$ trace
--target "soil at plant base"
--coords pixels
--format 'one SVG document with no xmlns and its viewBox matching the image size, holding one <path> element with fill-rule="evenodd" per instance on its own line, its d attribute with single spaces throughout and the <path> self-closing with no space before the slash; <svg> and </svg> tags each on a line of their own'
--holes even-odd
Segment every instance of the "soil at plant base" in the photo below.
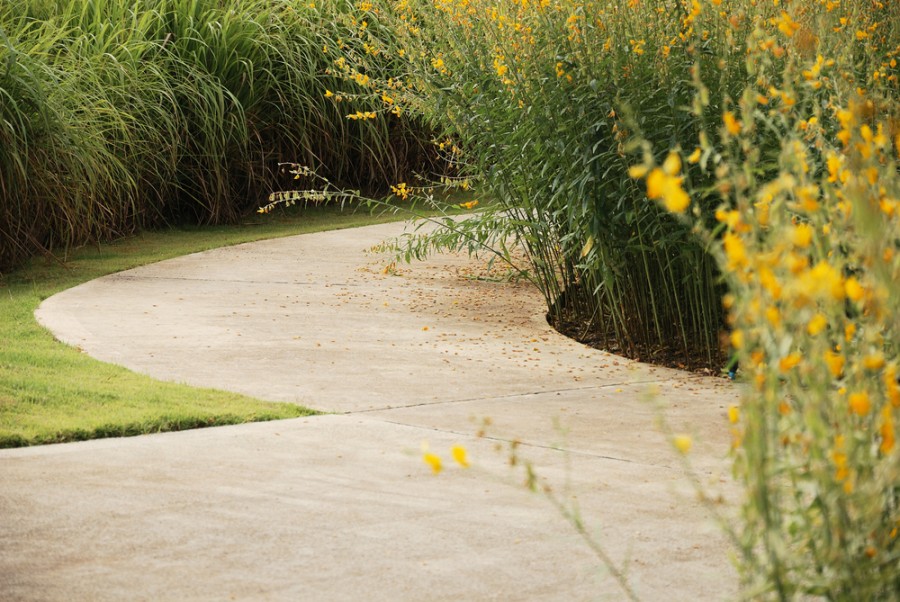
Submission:
<svg viewBox="0 0 900 602">
<path fill-rule="evenodd" d="M 721 340 L 728 337 L 719 337 L 719 347 L 711 360 L 698 344 L 695 349 L 685 349 L 683 345 L 671 344 L 656 344 L 636 342 L 632 345 L 623 344 L 615 338 L 614 333 L 610 333 L 589 316 L 578 313 L 575 309 L 564 305 L 564 301 L 560 301 L 561 307 L 556 307 L 547 314 L 548 323 L 560 333 L 590 347 L 646 363 L 685 370 L 708 376 L 719 376 L 726 377 L 730 354 Z"/>
</svg>

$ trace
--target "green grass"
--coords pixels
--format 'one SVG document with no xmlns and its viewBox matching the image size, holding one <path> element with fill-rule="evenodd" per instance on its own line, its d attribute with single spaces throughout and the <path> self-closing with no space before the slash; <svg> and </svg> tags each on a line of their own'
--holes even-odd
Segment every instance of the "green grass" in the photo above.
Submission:
<svg viewBox="0 0 900 602">
<path fill-rule="evenodd" d="M 0 277 L 0 447 L 11 447 L 158 432 L 304 416 L 315 412 L 298 405 L 266 402 L 237 394 L 163 382 L 93 359 L 55 340 L 34 318 L 34 312 L 41 301 L 62 290 L 103 275 L 194 252 L 256 240 L 398 220 L 394 215 L 373 216 L 365 212 L 333 207 L 310 207 L 283 211 L 245 221 L 241 225 L 170 230 L 146 233 L 110 244 L 81 248 L 64 261 L 57 258 L 36 258 L 17 271 Z"/>
<path fill-rule="evenodd" d="M 378 192 L 416 172 L 432 171 L 431 134 L 419 124 L 387 112 L 381 97 L 360 97 L 361 85 L 343 77 L 336 64 L 335 30 L 354 3 L 287 0 L 21 0 L 0 3 L 0 270 L 15 267 L 32 255 L 108 240 L 143 229 L 184 222 L 211 224 L 233 223 L 283 183 L 277 169 L 280 161 L 299 161 L 343 186 Z M 378 119 L 350 120 L 346 116 L 361 110 L 382 112 Z"/>
</svg>

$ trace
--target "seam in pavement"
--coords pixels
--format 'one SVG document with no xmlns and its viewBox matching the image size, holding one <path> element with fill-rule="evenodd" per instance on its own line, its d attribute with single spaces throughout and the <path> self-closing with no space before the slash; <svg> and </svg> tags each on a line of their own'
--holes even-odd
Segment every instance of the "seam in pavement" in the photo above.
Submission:
<svg viewBox="0 0 900 602">
<path fill-rule="evenodd" d="M 360 283 L 349 282 L 339 283 L 316 281 L 309 281 L 257 280 L 210 278 L 175 277 L 171 276 L 143 276 L 123 275 L 113 274 L 111 279 L 134 281 L 180 281 L 214 283 L 249 284 L 297 285 L 309 286 L 323 284 L 327 287 L 346 286 L 359 286 Z"/>
<path fill-rule="evenodd" d="M 372 408 L 346 411 L 337 413 L 344 415 L 353 415 L 421 407 L 427 407 L 443 405 L 460 404 L 495 400 L 499 401 L 517 398 L 551 394 L 605 389 L 615 387 L 659 384 L 667 382 L 681 382 L 703 378 L 703 376 L 690 374 L 683 377 L 676 377 L 664 379 L 656 379 L 640 381 L 630 381 L 559 389 L 543 390 L 489 397 L 479 397 L 429 402 L 422 402 L 404 405 L 395 405 L 388 407 Z"/>
<path fill-rule="evenodd" d="M 562 453 L 597 459 L 614 461 L 652 467 L 671 469 L 671 465 L 644 462 L 606 455 L 597 453 L 559 447 L 552 445 L 533 443 L 520 440 L 488 435 L 484 435 L 477 438 L 502 443 L 510 443 L 517 440 L 519 446 L 524 447 L 554 451 Z M 472 437 L 472 434 L 451 429 L 445 429 L 386 419 L 381 419 L 382 422 L 399 426 L 416 428 L 422 430 L 468 437 Z"/>
</svg>

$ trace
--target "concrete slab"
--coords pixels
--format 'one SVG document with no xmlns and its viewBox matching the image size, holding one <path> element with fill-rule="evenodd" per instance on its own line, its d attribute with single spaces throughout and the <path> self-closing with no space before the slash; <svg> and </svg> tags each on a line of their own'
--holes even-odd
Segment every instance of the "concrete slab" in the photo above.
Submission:
<svg viewBox="0 0 900 602">
<path fill-rule="evenodd" d="M 735 489 L 728 479 L 726 407 L 738 397 L 731 383 L 643 365 L 583 347 L 557 334 L 545 323 L 540 296 L 528 285 L 475 279 L 485 268 L 465 257 L 444 257 L 384 274 L 385 258 L 366 251 L 402 228 L 395 224 L 254 243 L 185 257 L 89 282 L 45 301 L 37 317 L 61 339 L 93 355 L 160 378 L 239 391 L 272 400 L 302 403 L 342 415 L 0 452 L 0 598 L 19 600 L 191 599 L 354 600 L 592 600 L 624 597 L 585 543 L 547 499 L 522 488 L 522 462 L 532 461 L 552 497 L 567 506 L 576 504 L 592 532 L 618 563 L 626 563 L 634 588 L 646 600 L 728 599 L 737 591 L 726 543 L 707 509 L 698 503 L 685 469 L 658 426 L 660 415 L 676 430 L 692 433 L 697 443 L 690 456 L 699 479 L 731 498 Z M 449 446 L 463 442 L 475 461 L 472 470 L 450 467 L 435 479 L 420 458 L 423 439 L 449 463 Z M 510 443 L 516 440 L 519 466 L 509 467 Z"/>
<path fill-rule="evenodd" d="M 135 438 L 125 442 L 110 440 L 9 451 L 2 454 L 0 585 L 4 600 L 219 600 L 223 599 L 334 600 L 570 600 L 621 599 L 621 594 L 571 527 L 542 498 L 519 487 L 490 442 L 354 416 L 322 417 Z M 679 493 L 669 491 L 677 481 L 670 470 L 580 456 L 573 464 L 571 491 L 576 491 L 590 525 L 619 561 L 631 557 L 634 586 L 647 599 L 718 599 L 731 590 L 731 581 L 721 575 L 723 546 L 714 527 Z M 452 443 L 466 443 L 479 468 L 470 471 L 452 467 L 434 478 L 420 460 L 418 446 L 423 435 L 442 456 Z M 566 473 L 564 458 L 545 449 L 523 449 L 551 479 L 558 480 Z"/>
<path fill-rule="evenodd" d="M 37 311 L 37 318 L 62 340 L 98 358 L 120 364 L 161 379 L 232 390 L 272 400 L 295 402 L 330 412 L 353 411 L 633 381 L 633 362 L 591 350 L 556 333 L 546 322 L 541 296 L 528 284 L 471 280 L 469 275 L 481 269 L 467 257 L 443 256 L 385 275 L 385 257 L 365 251 L 400 230 L 396 223 L 381 226 L 293 237 L 209 251 L 102 278 L 74 288 L 46 300 Z M 685 377 L 674 370 L 648 369 L 649 379 Z"/>
</svg>

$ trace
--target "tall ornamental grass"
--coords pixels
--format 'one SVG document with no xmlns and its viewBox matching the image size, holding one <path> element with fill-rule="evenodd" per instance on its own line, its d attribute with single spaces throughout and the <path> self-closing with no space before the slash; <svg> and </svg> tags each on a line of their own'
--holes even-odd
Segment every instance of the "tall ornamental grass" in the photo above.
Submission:
<svg viewBox="0 0 900 602">
<path fill-rule="evenodd" d="M 348 4 L 269 0 L 24 0 L 0 3 L 0 269 L 7 268 L 30 254 L 120 235 L 142 227 L 182 220 L 205 223 L 227 222 L 257 206 L 271 188 L 284 185 L 277 165 L 300 159 L 343 185 L 383 190 L 429 158 L 418 126 L 399 116 L 392 122 L 348 119 L 346 112 L 327 97 L 335 92 L 353 94 L 357 87 L 334 74 L 323 50 Z"/>
</svg>

